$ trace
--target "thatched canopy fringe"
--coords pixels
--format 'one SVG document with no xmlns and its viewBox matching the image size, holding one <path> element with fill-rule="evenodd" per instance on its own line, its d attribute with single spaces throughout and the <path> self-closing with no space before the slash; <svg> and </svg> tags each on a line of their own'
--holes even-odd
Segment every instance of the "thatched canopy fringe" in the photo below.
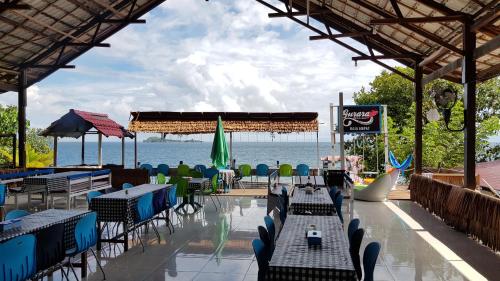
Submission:
<svg viewBox="0 0 500 281">
<path fill-rule="evenodd" d="M 318 132 L 318 126 L 317 113 L 233 113 L 229 112 L 219 113 L 214 112 L 206 113 L 191 113 L 166 112 L 160 113 L 138 112 L 132 114 L 133 119 L 130 121 L 128 130 L 134 132 L 160 133 L 171 134 L 196 134 L 213 133 L 216 126 L 216 118 L 220 115 L 223 120 L 225 132 L 268 132 L 281 133 L 304 132 Z"/>
</svg>

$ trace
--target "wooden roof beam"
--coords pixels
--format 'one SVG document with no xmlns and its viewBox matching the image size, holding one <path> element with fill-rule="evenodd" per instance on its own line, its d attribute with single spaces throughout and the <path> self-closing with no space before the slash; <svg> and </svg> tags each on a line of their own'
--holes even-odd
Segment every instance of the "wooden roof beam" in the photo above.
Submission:
<svg viewBox="0 0 500 281">
<path fill-rule="evenodd" d="M 349 33 L 334 34 L 328 35 L 314 35 L 309 37 L 309 40 L 313 41 L 316 40 L 321 40 L 338 38 L 342 38 L 349 37 L 347 38 L 354 37 L 359 37 L 370 36 L 373 34 L 369 32 L 351 32 Z"/>
<path fill-rule="evenodd" d="M 127 16 L 127 14 L 118 10 L 114 7 L 108 3 L 104 2 L 100 0 L 91 0 L 91 2 L 95 3 L 100 6 L 104 8 L 105 8 L 113 13 L 113 14 L 122 18 L 126 18 Z"/>
<path fill-rule="evenodd" d="M 26 10 L 31 9 L 31 6 L 27 4 L 21 4 L 17 3 L 20 1 L 14 1 L 12 2 L 6 1 L 6 3 L 0 3 L 0 13 L 7 10 Z"/>
<path fill-rule="evenodd" d="M 429 40 L 433 41 L 448 49 L 461 55 L 463 54 L 463 51 L 456 47 L 444 41 L 436 35 L 410 23 L 401 23 L 401 27 L 402 26 Z M 394 18 L 394 16 L 386 11 L 366 1 L 360 0 L 349 0 L 370 11 L 379 15 L 385 18 Z"/>
<path fill-rule="evenodd" d="M 472 26 L 472 31 L 475 32 L 479 31 L 481 28 L 486 26 L 499 17 L 500 17 L 500 4 L 499 4 L 489 12 L 485 15 L 479 19 L 476 20 Z"/>
<path fill-rule="evenodd" d="M 144 19 L 130 19 L 124 18 L 126 19 L 105 19 L 101 20 L 101 23 L 116 24 L 142 24 L 146 23 L 146 20 Z"/>
<path fill-rule="evenodd" d="M 425 76 L 422 81 L 423 84 L 426 84 L 436 79 L 443 77 L 449 73 L 462 66 L 462 58 L 460 58 L 444 66 Z M 475 49 L 474 54 L 474 59 L 477 59 L 488 54 L 497 49 L 500 48 L 500 34 L 498 36 L 479 47 Z M 491 69 L 493 70 L 498 67 L 495 66 Z M 491 71 L 487 70 L 490 72 L 494 72 L 496 71 Z M 495 73 L 498 74 L 498 72 Z"/>
<path fill-rule="evenodd" d="M 404 17 L 401 11 L 397 2 L 397 0 L 390 0 L 392 7 L 398 17 L 398 18 L 402 18 Z"/>
<path fill-rule="evenodd" d="M 314 32 L 318 33 L 319 35 L 328 36 L 328 34 L 312 26 L 307 23 L 300 20 L 292 16 L 289 16 L 287 12 L 281 10 L 266 2 L 262 0 L 256 0 L 256 1 L 278 13 L 285 15 L 293 21 L 309 29 Z M 398 74 L 407 79 L 414 82 L 414 78 L 405 74 L 398 70 L 378 60 L 374 60 L 373 62 L 393 72 Z M 366 54 L 350 45 L 343 42 L 335 38 L 331 38 L 330 40 L 351 51 L 361 56 L 367 56 Z"/>
<path fill-rule="evenodd" d="M 108 48 L 112 46 L 108 43 L 79 43 L 71 42 L 69 43 L 68 43 L 64 46 L 68 46 L 85 47 L 103 47 Z"/>
<path fill-rule="evenodd" d="M 0 83 L 0 90 L 7 91 L 17 91 L 18 89 L 17 85 L 1 82 Z"/>
<path fill-rule="evenodd" d="M 30 65 L 29 68 L 40 68 L 57 69 L 72 69 L 76 68 L 75 65 L 59 64 L 48 65 L 40 64 L 36 64 L 34 65 Z"/>
<path fill-rule="evenodd" d="M 393 24 L 416 23 L 425 23 L 442 22 L 459 21 L 461 22 L 465 20 L 465 17 L 460 15 L 456 15 L 455 16 L 451 16 L 429 17 L 425 17 L 403 18 L 392 18 L 378 19 L 374 19 L 370 21 L 370 24 L 375 25 L 388 25 Z"/>
<path fill-rule="evenodd" d="M 368 56 L 364 56 L 352 57 L 353 62 L 354 61 L 363 60 L 381 60 L 390 59 L 394 60 L 401 59 L 410 59 L 415 60 L 419 58 L 420 57 L 416 54 L 402 54 L 400 55 L 382 55 Z"/>
<path fill-rule="evenodd" d="M 328 13 L 331 12 L 330 10 L 327 9 L 318 11 L 317 10 L 313 11 L 308 14 L 305 12 L 289 12 L 286 14 L 290 14 L 292 16 L 311 16 L 320 15 L 324 13 Z M 288 17 L 284 15 L 279 13 L 268 13 L 268 17 L 271 18 L 277 18 Z"/>
<path fill-rule="evenodd" d="M 418 2 L 423 4 L 428 7 L 441 13 L 441 14 L 449 16 L 449 15 L 453 15 L 462 14 L 462 12 L 456 11 L 450 8 L 443 4 L 437 2 L 433 0 L 415 0 Z"/>
</svg>

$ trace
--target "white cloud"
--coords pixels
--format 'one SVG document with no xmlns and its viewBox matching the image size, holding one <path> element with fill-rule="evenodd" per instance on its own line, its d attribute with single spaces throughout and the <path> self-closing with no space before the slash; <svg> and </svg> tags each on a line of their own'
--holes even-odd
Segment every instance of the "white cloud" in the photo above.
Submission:
<svg viewBox="0 0 500 281">
<path fill-rule="evenodd" d="M 28 115 L 33 126 L 44 127 L 71 108 L 107 113 L 120 123 L 127 125 L 130 111 L 148 110 L 201 111 L 319 111 L 321 122 L 328 122 L 328 103 L 337 101 L 338 91 L 343 91 L 348 101 L 354 92 L 367 85 L 381 70 L 379 66 L 369 62 L 362 63 L 356 68 L 351 60 L 352 53 L 331 42 L 312 42 L 307 39 L 313 33 L 287 19 L 268 19 L 267 14 L 271 11 L 255 1 L 240 0 L 212 1 L 208 2 L 197 0 L 169 0 L 147 16 L 147 24 L 130 26 L 107 40 L 113 47 L 93 50 L 76 61 L 77 70 L 56 74 L 29 89 L 28 102 Z M 0 95 L 0 103 L 16 104 L 15 94 Z M 322 125 L 321 138 L 328 141 L 328 133 Z M 352 41 L 348 42 L 352 45 L 362 46 Z"/>
</svg>

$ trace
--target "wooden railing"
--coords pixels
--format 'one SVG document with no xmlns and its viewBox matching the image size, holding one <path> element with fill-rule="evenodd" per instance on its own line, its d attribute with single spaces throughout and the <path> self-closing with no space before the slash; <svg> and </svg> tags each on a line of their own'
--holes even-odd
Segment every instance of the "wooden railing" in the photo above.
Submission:
<svg viewBox="0 0 500 281">
<path fill-rule="evenodd" d="M 430 212 L 440 217 L 449 225 L 460 231 L 467 233 L 473 238 L 478 240 L 495 251 L 500 251 L 500 199 L 472 190 L 463 187 L 417 175 L 412 175 L 409 187 L 410 188 L 411 200 L 419 204 Z"/>
</svg>

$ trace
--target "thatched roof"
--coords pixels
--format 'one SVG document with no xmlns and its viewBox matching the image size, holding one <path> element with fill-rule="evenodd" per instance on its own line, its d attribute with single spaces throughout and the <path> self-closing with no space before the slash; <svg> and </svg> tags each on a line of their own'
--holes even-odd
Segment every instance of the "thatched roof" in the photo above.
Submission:
<svg viewBox="0 0 500 281">
<path fill-rule="evenodd" d="M 271 132 L 280 133 L 303 132 L 314 132 L 318 131 L 318 113 L 314 112 L 275 113 L 263 112 L 131 112 L 132 120 L 130 121 L 128 130 L 134 132 L 164 133 L 169 134 L 194 134 L 213 133 L 215 129 L 218 116 L 222 118 L 225 132 Z"/>
</svg>

